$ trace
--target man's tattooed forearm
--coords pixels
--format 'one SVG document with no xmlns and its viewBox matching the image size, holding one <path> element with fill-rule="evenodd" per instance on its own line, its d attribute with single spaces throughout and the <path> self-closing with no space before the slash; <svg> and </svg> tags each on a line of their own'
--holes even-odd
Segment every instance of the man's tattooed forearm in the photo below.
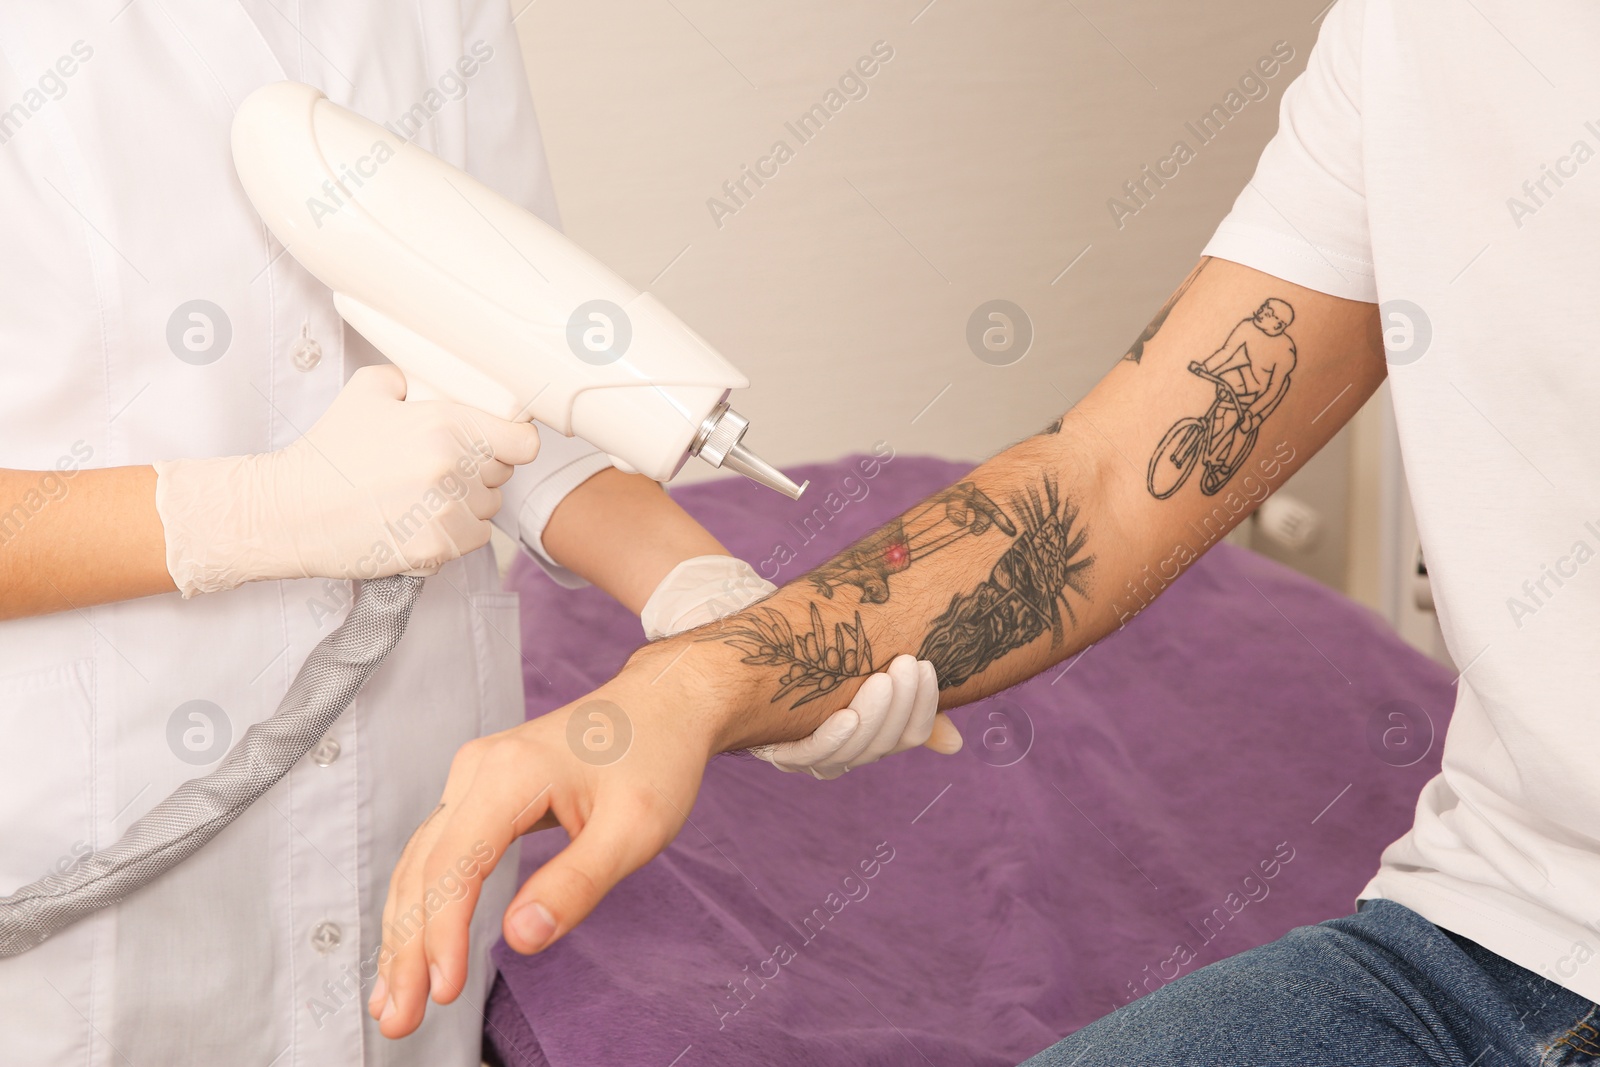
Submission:
<svg viewBox="0 0 1600 1067">
<path fill-rule="evenodd" d="M 1122 358 L 1122 360 L 1137 363 L 1141 362 L 1145 347 L 1159 332 L 1173 309 L 1210 262 L 1210 258 L 1203 258 L 1165 303 Z"/>
<path fill-rule="evenodd" d="M 785 615 L 775 609 L 757 606 L 731 620 L 731 629 L 719 629 L 700 640 L 720 640 L 744 653 L 741 662 L 748 665 L 782 668 L 778 689 L 770 699 L 773 703 L 791 694 L 799 696 L 790 707 L 797 707 L 830 693 L 848 679 L 866 677 L 876 672 L 872 649 L 858 611 L 853 624 L 837 621 L 829 632 L 815 603 L 810 605 L 810 630 L 796 633 Z"/>
<path fill-rule="evenodd" d="M 967 536 L 981 536 L 993 526 L 1009 537 L 1016 535 L 1016 528 L 1000 507 L 972 482 L 962 482 L 938 494 L 913 511 L 877 531 L 807 576 L 820 594 L 832 600 L 836 587 L 848 585 L 858 588 L 861 603 L 884 604 L 890 599 L 889 576 L 905 571 L 915 561 L 926 557 Z"/>
<path fill-rule="evenodd" d="M 1147 490 L 1159 500 L 1176 494 L 1197 467 L 1202 469 L 1199 486 L 1204 495 L 1218 494 L 1251 454 L 1262 422 L 1276 409 L 1286 395 L 1297 360 L 1296 344 L 1288 331 L 1296 312 L 1287 301 L 1270 297 L 1250 316 L 1237 323 L 1219 349 L 1199 361 L 1189 361 L 1188 372 L 1211 384 L 1216 396 L 1206 412 L 1181 418 L 1167 430 L 1151 457 L 1147 473 Z"/>
<path fill-rule="evenodd" d="M 1084 551 L 1088 533 L 1078 522 L 1078 509 L 1062 498 L 1054 479 L 1046 476 L 1003 508 L 969 481 L 952 487 L 864 540 L 808 578 L 830 600 L 839 586 L 857 586 L 862 604 L 887 603 L 889 575 L 962 537 L 980 536 L 992 529 L 1009 541 L 987 577 L 970 592 L 955 594 L 946 610 L 930 624 L 916 656 L 934 663 L 942 689 L 960 685 L 1002 656 L 1048 632 L 1059 646 L 1069 625 L 1078 621 L 1069 594 L 1086 600 L 1093 557 Z M 884 667 L 876 659 L 859 609 L 851 622 L 825 622 L 818 601 L 808 604 L 808 626 L 798 629 L 780 609 L 760 604 L 709 628 L 700 641 L 719 641 L 740 651 L 742 664 L 780 670 L 772 702 L 793 698 L 792 708 L 822 698 L 850 680 L 866 678 Z"/>
<path fill-rule="evenodd" d="M 1061 497 L 1055 481 L 1047 476 L 1039 487 L 1012 501 L 1012 510 L 1023 530 L 994 566 L 988 578 L 969 593 L 956 593 L 945 612 L 935 619 L 916 656 L 933 662 L 942 689 L 961 685 L 1007 653 L 1023 647 L 1048 631 L 1057 646 L 1065 639 L 1065 619 L 1075 625 L 1077 620 L 1068 593 L 1088 599 L 1088 580 L 1095 557 L 1084 552 L 1088 531 L 1077 523 L 1079 510 Z"/>
<path fill-rule="evenodd" d="M 1017 527 L 1001 508 L 972 482 L 963 482 L 946 490 L 872 534 L 806 577 L 816 590 L 831 601 L 838 587 L 855 586 L 862 604 L 884 604 L 890 599 L 889 577 L 966 536 L 981 536 L 994 527 L 1007 536 L 1016 536 Z M 810 630 L 796 633 L 785 615 L 776 609 L 757 606 L 730 621 L 731 626 L 707 635 L 706 640 L 720 640 L 744 653 L 740 661 L 748 665 L 782 668 L 773 702 L 795 694 L 794 708 L 829 694 L 848 679 L 868 677 L 878 669 L 859 611 L 853 624 L 837 621 L 829 630 L 815 601 L 809 607 Z"/>
</svg>

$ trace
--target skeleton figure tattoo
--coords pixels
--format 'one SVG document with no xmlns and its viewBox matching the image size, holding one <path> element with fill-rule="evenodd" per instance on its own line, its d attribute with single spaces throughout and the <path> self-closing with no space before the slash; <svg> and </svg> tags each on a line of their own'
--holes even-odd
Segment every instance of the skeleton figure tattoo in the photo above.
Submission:
<svg viewBox="0 0 1600 1067">
<path fill-rule="evenodd" d="M 1065 621 L 1078 622 L 1068 594 L 1088 599 L 1088 580 L 1095 557 L 1084 553 L 1088 531 L 1077 523 L 1079 509 L 1061 498 L 1056 483 L 1046 476 L 1041 485 L 1011 503 L 1022 531 L 994 566 L 988 578 L 970 593 L 955 594 L 945 612 L 935 619 L 916 656 L 934 663 L 941 690 L 959 686 L 1001 657 L 1049 632 L 1056 646 L 1065 639 Z"/>
<path fill-rule="evenodd" d="M 935 496 L 914 512 L 890 523 L 807 576 L 822 596 L 832 599 L 837 586 L 850 585 L 859 589 L 861 603 L 880 604 L 889 601 L 889 576 L 906 570 L 915 560 L 924 558 L 966 536 L 981 536 L 993 526 L 1008 536 L 1016 535 L 1016 528 L 996 503 L 970 482 L 963 482 Z"/>
<path fill-rule="evenodd" d="M 1263 422 L 1278 406 L 1286 395 L 1297 360 L 1297 346 L 1287 331 L 1296 316 L 1293 307 L 1283 299 L 1269 298 L 1249 317 L 1237 323 L 1222 346 L 1202 361 L 1190 361 L 1188 371 L 1213 385 L 1216 397 L 1204 415 L 1182 417 L 1167 431 L 1150 459 L 1146 486 L 1157 499 L 1166 499 L 1178 491 L 1197 467 L 1203 468 L 1199 486 L 1204 495 L 1214 495 L 1222 489 L 1250 455 Z"/>
</svg>

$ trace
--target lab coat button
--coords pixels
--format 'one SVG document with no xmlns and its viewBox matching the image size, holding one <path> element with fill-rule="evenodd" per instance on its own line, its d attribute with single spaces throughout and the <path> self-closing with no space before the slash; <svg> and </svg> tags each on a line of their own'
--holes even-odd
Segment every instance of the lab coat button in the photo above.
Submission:
<svg viewBox="0 0 1600 1067">
<path fill-rule="evenodd" d="M 330 737 L 325 737 L 312 752 L 312 759 L 318 766 L 327 767 L 338 759 L 341 752 L 341 746 L 336 740 Z"/>
<path fill-rule="evenodd" d="M 307 372 L 313 369 L 319 364 L 322 357 L 321 345 L 315 340 L 303 333 L 295 342 L 291 350 L 291 361 L 297 369 L 303 372 Z"/>
<path fill-rule="evenodd" d="M 332 922 L 325 921 L 319 923 L 313 928 L 310 938 L 311 944 L 320 954 L 327 955 L 340 945 L 342 938 L 342 931 L 339 925 Z"/>
</svg>

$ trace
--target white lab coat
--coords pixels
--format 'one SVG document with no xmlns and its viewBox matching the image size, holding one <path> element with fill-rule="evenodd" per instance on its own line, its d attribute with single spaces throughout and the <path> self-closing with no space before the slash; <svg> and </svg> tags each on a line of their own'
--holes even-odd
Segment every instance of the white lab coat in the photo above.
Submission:
<svg viewBox="0 0 1600 1067">
<path fill-rule="evenodd" d="M 367 117 L 403 126 L 416 142 L 554 221 L 554 206 L 514 29 L 503 2 L 128 0 L 55 4 L 0 2 L 0 466 L 48 471 L 266 451 L 288 445 L 319 417 L 356 366 L 382 358 L 337 319 L 327 290 L 270 242 L 234 176 L 228 151 L 231 115 L 249 90 L 284 77 L 310 83 Z M 515 876 L 515 855 L 503 862 L 478 908 L 470 989 L 455 1006 L 431 1006 L 421 1032 L 398 1044 L 382 1038 L 364 1012 L 389 876 L 405 840 L 437 801 L 453 754 L 463 741 L 522 721 L 522 675 L 516 595 L 502 592 L 487 548 L 447 566 L 429 582 L 403 641 L 316 751 L 205 850 L 140 892 L 0 966 L 0 1062 L 23 1064 L 477 1065 L 490 946 Z M 348 582 L 259 583 L 185 602 L 175 594 L 0 624 L 0 894 L 111 841 L 181 781 L 207 771 L 247 726 L 271 714 L 310 648 L 345 615 Z M 539 463 L 517 472 L 498 523 L 532 542 L 560 495 L 607 463 L 590 449 L 547 432 Z M 38 493 L 0 504 L 0 543 L 73 486 L 69 477 L 41 477 Z M 173 313 L 195 299 L 222 308 L 232 337 L 222 351 L 220 324 Z"/>
</svg>

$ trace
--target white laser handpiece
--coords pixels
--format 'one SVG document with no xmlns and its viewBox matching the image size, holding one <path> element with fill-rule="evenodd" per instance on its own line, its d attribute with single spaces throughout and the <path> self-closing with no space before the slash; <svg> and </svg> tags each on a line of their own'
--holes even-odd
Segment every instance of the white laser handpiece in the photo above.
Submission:
<svg viewBox="0 0 1600 1067">
<path fill-rule="evenodd" d="M 638 291 L 551 226 L 463 172 L 302 84 L 281 81 L 253 91 L 239 107 L 232 126 L 232 154 L 244 191 L 273 234 L 308 271 L 333 290 L 337 312 L 403 371 L 411 400 L 443 397 L 512 421 L 531 419 L 602 448 L 621 468 L 667 482 L 692 455 L 798 498 L 803 489 L 742 445 L 747 421 L 727 406 L 730 391 L 749 385 L 740 372 L 650 294 Z"/>
</svg>

